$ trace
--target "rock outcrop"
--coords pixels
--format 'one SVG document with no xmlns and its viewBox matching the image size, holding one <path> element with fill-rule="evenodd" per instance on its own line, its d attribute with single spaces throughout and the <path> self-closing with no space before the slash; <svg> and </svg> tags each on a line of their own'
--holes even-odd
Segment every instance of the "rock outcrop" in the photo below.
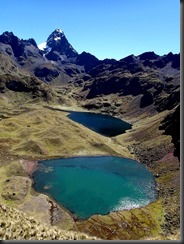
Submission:
<svg viewBox="0 0 184 244">
<path fill-rule="evenodd" d="M 166 240 L 169 234 L 179 239 L 180 217 L 180 161 L 180 54 L 170 53 L 160 56 L 151 51 L 137 56 L 133 54 L 118 61 L 113 59 L 98 60 L 95 56 L 86 52 L 78 54 L 66 38 L 63 31 L 56 29 L 48 38 L 41 49 L 32 38 L 25 40 L 20 39 L 11 32 L 4 32 L 0 37 L 0 167 L 3 176 L 0 180 L 3 184 L 0 200 L 0 235 L 3 240 L 37 240 L 96 239 L 85 234 L 64 231 L 65 224 L 69 222 L 74 230 L 79 230 L 102 239 L 156 239 Z M 154 173 L 157 184 L 159 197 L 158 201 L 147 207 L 124 212 L 117 212 L 104 216 L 93 216 L 85 221 L 76 221 L 75 225 L 72 217 L 67 212 L 64 222 L 57 227 L 53 228 L 62 212 L 59 207 L 52 203 L 44 196 L 30 194 L 31 190 L 29 175 L 25 170 L 12 166 L 10 162 L 25 160 L 36 160 L 55 157 L 64 157 L 84 155 L 100 155 L 113 155 L 133 158 L 144 164 Z M 129 122 L 133 125 L 131 130 L 124 134 L 111 138 L 105 138 L 70 120 L 66 116 L 69 109 L 98 112 L 115 116 Z M 42 204 L 53 209 L 52 222 L 48 214 L 43 214 Z M 31 211 L 36 215 L 38 220 L 25 216 Z M 38 219 L 46 221 L 48 225 L 42 225 Z M 7 171 L 6 166 L 11 166 Z"/>
</svg>

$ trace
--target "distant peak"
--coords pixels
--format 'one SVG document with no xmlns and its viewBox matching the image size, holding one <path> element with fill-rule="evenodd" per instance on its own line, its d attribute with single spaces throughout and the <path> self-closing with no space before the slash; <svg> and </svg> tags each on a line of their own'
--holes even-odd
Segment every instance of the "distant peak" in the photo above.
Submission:
<svg viewBox="0 0 184 244">
<path fill-rule="evenodd" d="M 49 47 L 52 51 L 52 52 L 56 51 L 57 52 L 61 55 L 66 55 L 68 57 L 75 57 L 79 54 L 77 52 L 71 45 L 68 41 L 64 33 L 61 29 L 57 28 L 51 33 L 47 39 L 46 44 L 45 43 L 40 47 L 40 44 L 39 47 L 40 48 L 45 49 L 45 44 L 47 48 L 47 51 Z"/>
<path fill-rule="evenodd" d="M 56 41 L 61 40 L 61 38 L 65 37 L 64 32 L 60 29 L 55 29 L 49 36 L 47 40 L 47 42 L 50 42 L 52 40 Z"/>
<path fill-rule="evenodd" d="M 60 33 L 64 34 L 64 33 L 61 29 L 57 28 L 57 30 L 56 28 L 54 32 Z"/>
<path fill-rule="evenodd" d="M 56 42 L 60 41 L 62 37 L 63 39 L 65 37 L 64 32 L 60 29 L 55 29 L 49 36 L 47 40 L 47 43 L 49 47 L 49 43 L 54 42 L 52 41 Z"/>
</svg>

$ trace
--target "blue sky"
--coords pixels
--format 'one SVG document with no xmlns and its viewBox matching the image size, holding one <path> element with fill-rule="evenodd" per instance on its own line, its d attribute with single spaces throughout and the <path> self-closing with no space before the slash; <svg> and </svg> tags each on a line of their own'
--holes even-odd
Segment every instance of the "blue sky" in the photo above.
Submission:
<svg viewBox="0 0 184 244">
<path fill-rule="evenodd" d="M 180 0 L 0 0 L 1 13 L 0 14 L 0 35 L 5 31 L 11 31 L 21 39 L 27 39 L 33 37 L 38 44 L 44 42 L 51 33 L 57 28 L 62 29 L 71 45 L 75 48 L 78 53 L 85 51 L 95 55 L 98 59 L 110 58 L 114 58 L 118 60 L 131 54 L 138 55 L 144 52 L 153 51 L 159 55 L 163 55 L 171 52 L 176 53 L 180 52 Z"/>
</svg>

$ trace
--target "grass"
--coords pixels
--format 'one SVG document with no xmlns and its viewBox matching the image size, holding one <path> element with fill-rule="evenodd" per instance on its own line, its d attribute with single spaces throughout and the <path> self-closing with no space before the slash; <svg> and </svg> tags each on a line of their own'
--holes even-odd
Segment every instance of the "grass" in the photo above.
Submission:
<svg viewBox="0 0 184 244">
<path fill-rule="evenodd" d="M 177 211 L 178 201 L 178 181 L 174 180 L 179 171 L 170 171 L 177 163 L 171 157 L 171 162 L 165 161 L 157 162 L 153 156 L 157 155 L 159 159 L 170 152 L 172 148 L 170 137 L 163 135 L 158 129 L 160 122 L 168 111 L 150 117 L 139 119 L 134 122 L 132 130 L 130 130 L 125 134 L 110 139 L 102 136 L 67 118 L 67 113 L 63 111 L 55 110 L 44 106 L 40 103 L 34 104 L 28 102 L 20 107 L 8 107 L 8 103 L 4 103 L 4 107 L 0 114 L 8 114 L 7 118 L 0 120 L 0 142 L 1 166 L 0 171 L 2 176 L 0 180 L 0 202 L 10 206 L 18 208 L 25 212 L 31 214 L 37 218 L 48 223 L 50 218 L 48 198 L 42 194 L 36 193 L 30 188 L 23 202 L 19 202 L 3 199 L 2 194 L 4 181 L 9 177 L 14 176 L 27 176 L 25 171 L 20 167 L 20 160 L 36 160 L 59 157 L 67 157 L 81 155 L 112 155 L 133 158 L 137 158 L 144 161 L 146 156 L 148 161 L 152 163 L 151 169 L 153 173 L 159 173 L 160 177 L 156 179 L 160 187 L 167 190 L 167 185 L 174 187 L 176 190 L 171 198 L 169 203 L 165 204 L 166 195 L 161 194 L 157 202 L 152 203 L 145 207 L 126 211 L 113 212 L 105 216 L 98 215 L 92 217 L 85 221 L 77 221 L 74 225 L 74 221 L 69 214 L 63 211 L 64 225 L 60 222 L 56 224 L 62 228 L 73 228 L 76 224 L 79 231 L 85 232 L 103 239 L 122 239 L 127 240 L 153 238 L 160 238 L 164 239 L 164 231 L 162 227 L 165 223 L 165 213 L 170 208 L 174 208 L 173 214 Z M 130 146 L 134 149 L 131 153 L 128 149 Z M 43 212 L 43 204 L 47 210 Z"/>
<path fill-rule="evenodd" d="M 159 201 L 154 202 L 143 208 L 138 208 L 129 210 L 120 211 L 117 213 L 113 212 L 106 216 L 100 215 L 94 216 L 83 222 L 77 222 L 79 230 L 86 229 L 89 233 L 101 238 L 112 240 L 116 239 L 119 235 L 124 240 L 139 240 L 143 238 L 150 237 L 150 238 L 155 237 L 162 233 L 161 225 L 164 223 L 164 209 L 162 205 L 162 200 L 157 200 Z M 92 227 L 95 226 L 95 228 Z"/>
</svg>

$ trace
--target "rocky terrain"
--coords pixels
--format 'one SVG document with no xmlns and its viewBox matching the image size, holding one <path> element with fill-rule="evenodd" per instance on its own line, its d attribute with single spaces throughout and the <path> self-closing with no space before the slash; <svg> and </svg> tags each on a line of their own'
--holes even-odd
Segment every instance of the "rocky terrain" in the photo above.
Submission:
<svg viewBox="0 0 184 244">
<path fill-rule="evenodd" d="M 45 44 L 39 49 L 37 44 L 33 39 L 21 40 L 11 32 L 6 32 L 0 35 L 0 168 L 1 175 L 0 184 L 0 236 L 2 240 L 9 239 L 29 240 L 74 239 L 82 239 L 137 240 L 144 239 L 163 240 L 180 239 L 180 54 L 169 53 L 163 56 L 159 56 L 153 52 L 146 52 L 138 56 L 131 55 L 118 61 L 113 59 L 98 60 L 95 56 L 86 52 L 79 54 L 68 41 L 63 31 L 56 29 L 48 38 Z M 158 192 L 158 200 L 145 207 L 109 213 L 108 215 L 95 215 L 84 221 L 77 220 L 65 209 L 49 197 L 34 191 L 31 175 L 38 160 L 59 157 L 79 156 L 77 155 L 113 155 L 132 158 L 137 160 L 144 164 L 155 176 Z M 81 125 L 69 119 L 67 115 L 69 109 L 79 111 L 90 111 L 113 115 L 132 124 L 132 129 L 121 135 L 109 138 L 96 133 Z M 28 225 L 33 231 L 28 233 Z"/>
<path fill-rule="evenodd" d="M 0 224 L 0 234 L 1 240 L 99 240 L 98 238 L 92 237 L 89 236 L 84 233 L 80 233 L 75 231 L 67 231 L 55 226 L 51 226 L 44 224 L 41 223 L 34 218 L 29 216 L 18 210 L 11 207 L 3 206 L 5 205 L 0 205 L 0 217 L 1 215 Z"/>
</svg>

